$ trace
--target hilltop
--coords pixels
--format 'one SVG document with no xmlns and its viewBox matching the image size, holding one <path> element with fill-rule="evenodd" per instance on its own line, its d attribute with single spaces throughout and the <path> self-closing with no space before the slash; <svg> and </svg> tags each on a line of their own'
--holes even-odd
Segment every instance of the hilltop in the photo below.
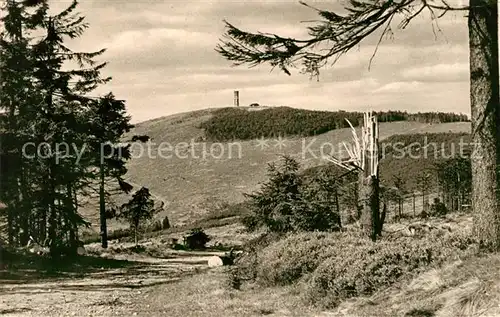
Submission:
<svg viewBox="0 0 500 317">
<path fill-rule="evenodd" d="M 287 154 L 299 160 L 303 170 L 328 163 L 320 154 L 336 154 L 342 141 L 351 140 L 351 130 L 345 127 L 332 129 L 318 135 L 306 136 L 290 135 L 282 139 L 270 136 L 265 138 L 263 143 L 259 138 L 244 140 L 220 141 L 210 140 L 203 128 L 208 122 L 218 127 L 223 114 L 231 114 L 231 118 L 238 118 L 242 128 L 248 125 L 241 120 L 242 113 L 265 115 L 261 118 L 270 118 L 268 111 L 273 110 L 282 113 L 298 113 L 296 109 L 288 108 L 271 108 L 253 112 L 247 112 L 242 109 L 231 110 L 218 108 L 183 113 L 138 123 L 130 134 L 150 135 L 150 144 L 136 144 L 133 148 L 134 156 L 128 164 L 127 180 L 137 187 L 146 185 L 158 200 L 165 202 L 164 214 L 158 215 L 159 219 L 167 215 L 175 226 L 192 222 L 201 218 L 207 213 L 210 206 L 222 202 L 233 204 L 244 201 L 244 193 L 254 192 L 266 178 L 266 169 L 268 164 L 279 159 L 281 155 Z M 428 123 L 414 120 L 408 121 L 384 122 L 380 123 L 380 138 L 384 139 L 396 135 L 406 135 L 426 133 L 470 133 L 470 122 Z M 323 112 L 305 111 L 311 118 L 318 118 Z M 286 126 L 286 123 L 273 121 L 274 126 Z M 333 113 L 329 115 L 334 115 L 343 120 L 342 113 Z M 349 115 L 354 122 L 353 113 L 344 113 Z M 161 145 L 162 149 L 159 154 L 157 147 Z"/>
</svg>

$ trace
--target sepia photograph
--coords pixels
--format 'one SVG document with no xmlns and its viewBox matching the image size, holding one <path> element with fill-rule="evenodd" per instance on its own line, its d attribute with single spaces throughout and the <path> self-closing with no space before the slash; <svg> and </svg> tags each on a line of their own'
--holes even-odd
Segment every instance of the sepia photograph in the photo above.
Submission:
<svg viewBox="0 0 500 317">
<path fill-rule="evenodd" d="M 500 317 L 500 89 L 498 0 L 0 0 L 0 315 L 8 317 L 108 316 L 225 317 Z"/>
</svg>

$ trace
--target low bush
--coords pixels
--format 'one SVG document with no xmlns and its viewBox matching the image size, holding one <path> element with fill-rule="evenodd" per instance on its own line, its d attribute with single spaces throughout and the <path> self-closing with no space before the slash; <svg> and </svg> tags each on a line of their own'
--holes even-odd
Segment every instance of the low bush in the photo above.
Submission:
<svg viewBox="0 0 500 317">
<path fill-rule="evenodd" d="M 332 250 L 339 242 L 339 234 L 334 234 L 318 233 L 303 233 L 292 235 L 273 243 L 261 250 L 258 255 L 258 264 L 256 267 L 256 277 L 259 284 L 267 286 L 276 285 L 284 285 L 293 283 L 305 275 L 314 271 L 319 264 L 329 256 L 331 256 Z"/>
<path fill-rule="evenodd" d="M 304 299 L 309 303 L 327 307 L 336 306 L 341 300 L 351 297 L 370 294 L 422 270 L 455 258 L 476 252 L 475 244 L 469 235 L 460 233 L 447 233 L 437 230 L 417 239 L 412 237 L 388 237 L 374 243 L 355 232 L 309 233 L 291 234 L 282 239 L 272 243 L 253 253 L 253 262 L 247 260 L 246 266 L 238 269 L 246 273 L 247 279 L 251 278 L 260 285 L 267 286 L 297 283 L 302 291 Z"/>
<path fill-rule="evenodd" d="M 155 232 L 163 230 L 163 226 L 162 221 L 158 220 L 156 220 L 147 226 L 146 231 L 147 232 Z"/>
<path fill-rule="evenodd" d="M 236 257 L 234 265 L 231 269 L 229 278 L 232 285 L 240 285 L 244 282 L 251 282 L 256 280 L 257 276 L 257 269 L 259 261 L 258 256 L 259 252 L 274 242 L 279 241 L 280 235 L 276 233 L 265 233 L 247 242 L 243 247 L 243 252 Z"/>
<path fill-rule="evenodd" d="M 125 238 L 130 236 L 131 234 L 130 230 L 127 228 L 119 228 L 121 229 L 109 230 L 108 233 L 108 241 L 112 240 Z M 101 240 L 100 234 L 97 232 L 92 232 L 86 231 L 81 234 L 80 240 L 85 244 L 94 243 L 100 242 Z"/>
<path fill-rule="evenodd" d="M 475 244 L 469 236 L 460 234 L 448 235 L 439 237 L 442 233 L 436 232 L 422 239 L 415 239 L 411 237 L 401 238 L 397 241 L 383 240 L 377 243 L 365 242 L 345 253 L 336 252 L 322 262 L 310 276 L 305 284 L 304 298 L 311 303 L 326 307 L 336 306 L 342 299 L 363 295 L 369 295 L 394 283 L 431 267 L 436 266 L 459 257 L 468 255 L 468 251 L 476 252 Z"/>
<path fill-rule="evenodd" d="M 193 250 L 200 249 L 204 249 L 206 248 L 206 244 L 210 241 L 210 237 L 200 228 L 195 228 L 190 231 L 190 232 L 184 239 L 184 244 L 186 248 Z"/>
</svg>

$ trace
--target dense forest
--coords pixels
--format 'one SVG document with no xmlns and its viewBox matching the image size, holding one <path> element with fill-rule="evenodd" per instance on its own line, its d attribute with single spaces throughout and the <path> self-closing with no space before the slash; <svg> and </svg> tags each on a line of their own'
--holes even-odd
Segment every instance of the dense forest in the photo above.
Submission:
<svg viewBox="0 0 500 317">
<path fill-rule="evenodd" d="M 249 111 L 239 108 L 222 108 L 214 112 L 212 118 L 203 123 L 199 126 L 204 129 L 207 139 L 215 141 L 248 140 L 263 137 L 284 137 L 299 136 L 303 137 L 317 135 L 336 129 L 349 127 L 346 118 L 357 127 L 364 117 L 362 112 L 330 111 L 316 111 L 284 107 L 268 108 L 258 111 Z M 463 122 L 469 120 L 467 116 L 462 114 L 433 112 L 423 113 L 410 113 L 398 111 L 389 111 L 387 112 L 375 112 L 380 122 L 411 121 L 430 123 Z"/>
</svg>

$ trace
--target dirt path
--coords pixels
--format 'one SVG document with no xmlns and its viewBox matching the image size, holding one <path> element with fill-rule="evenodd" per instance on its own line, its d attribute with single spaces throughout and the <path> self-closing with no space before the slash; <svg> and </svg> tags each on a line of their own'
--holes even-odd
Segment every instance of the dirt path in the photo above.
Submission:
<svg viewBox="0 0 500 317">
<path fill-rule="evenodd" d="M 149 257 L 126 255 L 127 260 L 135 262 L 131 267 L 112 269 L 104 269 L 88 274 L 73 273 L 63 278 L 46 278 L 34 280 L 18 280 L 12 279 L 0 281 L 0 315 L 15 316 L 136 316 L 148 308 L 146 303 L 155 286 L 170 284 L 197 273 L 203 272 L 208 268 L 206 256 L 185 257 L 173 259 L 157 259 Z"/>
</svg>

